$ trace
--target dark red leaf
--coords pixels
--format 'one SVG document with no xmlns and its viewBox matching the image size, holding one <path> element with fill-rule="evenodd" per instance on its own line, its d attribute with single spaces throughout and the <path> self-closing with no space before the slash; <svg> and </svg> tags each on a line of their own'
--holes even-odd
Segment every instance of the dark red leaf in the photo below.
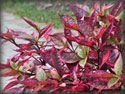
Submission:
<svg viewBox="0 0 125 94">
<path fill-rule="evenodd" d="M 81 58 L 76 54 L 78 53 L 72 52 L 67 52 L 63 51 L 60 53 L 60 57 L 63 62 L 68 63 L 74 63 L 80 60 Z"/>
<path fill-rule="evenodd" d="M 97 21 L 97 14 L 95 10 L 94 10 L 90 18 L 89 24 L 91 25 L 92 29 L 94 29 L 94 27 Z"/>
<path fill-rule="evenodd" d="M 105 31 L 103 27 L 101 28 L 99 34 L 95 37 L 99 39 L 101 36 L 102 38 L 102 36 Z"/>
<path fill-rule="evenodd" d="M 10 39 L 14 39 L 13 38 L 12 34 L 8 33 L 0 33 L 0 36 Z"/>
<path fill-rule="evenodd" d="M 98 60 L 98 53 L 96 51 L 92 50 L 89 52 L 88 58 L 92 60 Z"/>
<path fill-rule="evenodd" d="M 0 64 L 0 69 L 12 68 L 8 65 L 8 64 Z"/>
<path fill-rule="evenodd" d="M 50 48 L 49 50 L 45 50 L 42 54 L 43 59 L 50 65 L 53 67 L 54 67 L 54 65 L 51 59 L 51 55 L 52 51 Z"/>
<path fill-rule="evenodd" d="M 105 30 L 105 31 L 102 36 L 102 44 L 105 42 L 111 33 L 113 28 L 113 24 L 111 23 L 110 23 Z"/>
<path fill-rule="evenodd" d="M 85 35 L 90 36 L 92 35 L 92 29 L 90 25 L 86 22 L 82 20 L 78 20 L 78 25 L 81 33 L 80 34 L 82 33 L 82 35 L 87 36 Z"/>
<path fill-rule="evenodd" d="M 36 24 L 29 20 L 23 17 L 22 17 L 24 20 L 25 21 L 30 25 L 36 29 L 37 30 L 39 30 L 38 26 Z"/>
<path fill-rule="evenodd" d="M 64 27 L 64 35 L 68 42 L 71 46 L 73 49 L 72 41 L 67 38 L 70 37 L 71 35 L 71 30 L 68 28 Z"/>
<path fill-rule="evenodd" d="M 73 12 L 76 17 L 77 20 L 83 18 L 86 14 L 86 13 L 83 9 L 79 7 L 75 4 L 70 4 L 70 6 Z"/>
<path fill-rule="evenodd" d="M 69 40 L 74 41 L 81 45 L 83 45 L 93 47 L 95 44 L 96 46 L 96 41 L 88 41 L 83 38 L 75 37 L 68 37 Z"/>
<path fill-rule="evenodd" d="M 95 72 L 91 72 L 86 74 L 88 76 L 94 77 L 105 78 L 110 78 L 115 77 L 115 75 L 107 72 L 103 70 L 96 70 Z"/>
<path fill-rule="evenodd" d="M 66 27 L 71 28 L 77 30 L 78 30 L 78 26 L 75 22 L 73 18 L 67 15 L 62 15 L 58 14 L 60 17 L 60 21 L 62 21 Z"/>
<path fill-rule="evenodd" d="M 54 67 L 57 71 L 60 76 L 61 78 L 63 74 L 62 73 L 62 69 L 61 62 L 59 57 L 59 53 L 56 48 L 53 48 L 51 55 L 52 62 L 54 65 Z"/>
<path fill-rule="evenodd" d="M 89 16 L 85 16 L 84 19 L 85 22 L 89 22 L 90 18 Z"/>
<path fill-rule="evenodd" d="M 104 90 L 108 90 L 118 88 L 121 84 L 122 83 L 117 83 L 116 85 L 110 88 L 109 88 L 107 84 L 109 80 L 110 79 L 99 79 L 95 80 L 87 84 L 89 85 L 93 88 L 95 88 L 99 90 L 99 91 Z"/>
<path fill-rule="evenodd" d="M 122 2 L 120 0 L 119 2 L 115 4 L 110 13 L 112 14 L 110 15 L 116 16 L 120 10 L 122 6 Z"/>
<path fill-rule="evenodd" d="M 110 50 L 108 50 L 103 56 L 101 66 L 100 64 L 100 69 L 104 64 L 104 62 L 105 64 L 110 57 Z"/>
<path fill-rule="evenodd" d="M 115 34 L 114 34 L 118 41 L 120 42 L 122 38 L 123 30 L 123 26 L 121 18 L 120 20 L 117 24 Z"/>
<path fill-rule="evenodd" d="M 77 68 L 78 66 L 77 67 L 78 63 L 79 62 L 75 62 L 75 63 L 70 64 L 72 63 L 66 63 L 67 66 L 70 71 L 70 72 L 74 72 L 76 66 Z M 77 71 L 77 70 L 76 69 L 76 71 Z"/>
<path fill-rule="evenodd" d="M 119 51 L 113 46 L 111 45 L 105 45 L 101 50 L 100 52 L 99 59 L 100 68 L 103 69 L 108 69 L 112 67 L 114 67 L 115 62 L 117 59 L 119 55 Z"/>
<path fill-rule="evenodd" d="M 17 81 L 13 81 L 11 82 L 7 85 L 5 87 L 3 90 L 4 91 L 8 90 L 10 88 L 18 84 L 18 82 Z"/>
</svg>

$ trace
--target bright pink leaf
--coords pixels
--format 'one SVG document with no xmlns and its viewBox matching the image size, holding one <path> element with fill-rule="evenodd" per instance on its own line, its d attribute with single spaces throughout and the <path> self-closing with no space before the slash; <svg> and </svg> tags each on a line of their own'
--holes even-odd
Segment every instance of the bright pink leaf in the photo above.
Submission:
<svg viewBox="0 0 125 94">
<path fill-rule="evenodd" d="M 30 25 L 36 29 L 37 30 L 39 30 L 37 25 L 31 21 L 23 17 L 22 17 L 24 20 L 25 21 Z"/>
<path fill-rule="evenodd" d="M 47 33 L 47 31 L 51 26 L 53 24 L 53 20 L 50 24 L 39 30 L 39 39 L 46 31 Z"/>
</svg>

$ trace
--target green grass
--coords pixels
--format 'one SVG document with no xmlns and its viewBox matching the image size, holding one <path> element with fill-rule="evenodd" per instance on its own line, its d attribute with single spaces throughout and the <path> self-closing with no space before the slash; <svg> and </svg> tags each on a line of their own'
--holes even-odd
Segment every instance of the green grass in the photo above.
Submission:
<svg viewBox="0 0 125 94">
<path fill-rule="evenodd" d="M 63 10 L 61 11 L 57 11 L 41 10 L 37 9 L 34 4 L 30 2 L 30 4 L 28 1 L 28 3 L 21 1 L 22 2 L 18 1 L 12 2 L 11 0 L 9 1 L 9 0 L 7 1 L 2 3 L 2 10 L 9 12 L 14 14 L 14 15 L 27 17 L 29 19 L 36 22 L 44 23 L 49 24 L 54 18 L 53 26 L 56 28 L 61 28 L 63 27 L 63 23 L 59 21 L 59 17 L 57 13 L 64 14 L 65 14 Z M 67 15 L 74 17 L 73 13 L 68 13 Z"/>
<path fill-rule="evenodd" d="M 44 10 L 40 10 L 35 7 L 34 3 L 30 2 L 24 2 L 28 0 L 5 0 L 7 1 L 3 1 L 2 6 L 2 10 L 4 10 L 8 12 L 13 13 L 14 15 L 27 17 L 29 19 L 36 22 L 44 23 L 49 24 L 54 18 L 53 26 L 56 28 L 61 28 L 63 27 L 63 23 L 59 21 L 59 17 L 57 13 L 64 14 L 66 14 L 74 18 L 75 18 L 75 17 L 72 12 L 65 13 L 65 12 L 64 10 L 60 11 L 54 11 Z M 125 22 L 123 19 L 123 24 L 125 24 Z M 125 18 L 125 15 L 122 17 Z"/>
</svg>

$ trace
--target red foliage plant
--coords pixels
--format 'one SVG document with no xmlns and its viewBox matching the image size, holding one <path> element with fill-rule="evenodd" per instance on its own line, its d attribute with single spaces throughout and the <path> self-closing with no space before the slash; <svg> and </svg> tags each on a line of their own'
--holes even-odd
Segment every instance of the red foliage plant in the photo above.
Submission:
<svg viewBox="0 0 125 94">
<path fill-rule="evenodd" d="M 93 3 L 91 10 L 88 6 L 81 4 L 69 4 L 76 18 L 76 21 L 71 17 L 67 15 L 63 15 L 59 14 L 60 19 L 64 24 L 64 33 L 52 33 L 52 25 L 53 21 L 48 25 L 42 29 L 34 23 L 23 17 L 22 17 L 28 24 L 32 26 L 35 30 L 31 35 L 21 31 L 15 31 L 8 28 L 6 33 L 0 33 L 0 37 L 5 41 L 3 42 L 8 41 L 18 47 L 15 51 L 19 53 L 8 59 L 7 64 L 1 64 L 0 66 L 2 71 L 0 75 L 5 77 L 12 76 L 12 81 L 2 90 L 8 92 L 13 91 L 18 91 L 21 93 L 29 93 L 35 92 L 48 91 L 49 93 L 53 92 L 76 91 L 80 91 L 91 90 L 96 89 L 100 91 L 103 90 L 117 89 L 121 86 L 123 82 L 122 73 L 123 62 L 122 58 L 123 48 L 122 38 L 123 30 L 121 15 L 120 10 L 123 3 L 120 1 L 114 5 L 111 4 L 107 5 L 103 5 L 98 1 Z M 22 39 L 27 41 L 27 43 L 17 43 L 15 40 L 17 39 Z"/>
</svg>

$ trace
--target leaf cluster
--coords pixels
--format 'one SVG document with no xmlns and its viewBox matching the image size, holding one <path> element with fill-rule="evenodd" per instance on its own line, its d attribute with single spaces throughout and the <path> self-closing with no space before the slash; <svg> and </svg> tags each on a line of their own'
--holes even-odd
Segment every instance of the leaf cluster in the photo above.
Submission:
<svg viewBox="0 0 125 94">
<path fill-rule="evenodd" d="M 59 14 L 60 19 L 64 24 L 64 33 L 52 33 L 53 29 L 52 25 L 53 21 L 48 25 L 43 28 L 41 28 L 31 21 L 23 17 L 22 18 L 30 25 L 34 28 L 34 32 L 32 34 L 28 34 L 25 32 L 8 29 L 6 33 L 0 33 L 0 37 L 3 39 L 3 43 L 8 41 L 12 43 L 19 48 L 14 51 L 19 52 L 14 57 L 9 58 L 6 64 L 1 64 L 1 76 L 13 76 L 10 83 L 2 91 L 13 91 L 17 90 L 21 93 L 28 93 L 44 91 L 49 91 L 49 93 L 53 92 L 74 91 L 82 91 L 87 90 L 98 89 L 99 91 L 104 90 L 115 89 L 119 88 L 122 84 L 122 71 L 123 63 L 122 56 L 124 44 L 121 42 L 122 38 L 123 30 L 122 20 L 120 17 L 121 14 L 119 13 L 122 6 L 122 2 L 120 1 L 115 4 L 103 5 L 98 1 L 94 2 L 92 8 L 82 4 L 69 4 L 76 18 L 76 20 L 71 17 L 67 15 L 63 15 Z M 27 41 L 27 43 L 18 44 L 15 39 L 21 39 Z M 15 88 L 14 86 L 20 84 L 21 86 Z"/>
</svg>

